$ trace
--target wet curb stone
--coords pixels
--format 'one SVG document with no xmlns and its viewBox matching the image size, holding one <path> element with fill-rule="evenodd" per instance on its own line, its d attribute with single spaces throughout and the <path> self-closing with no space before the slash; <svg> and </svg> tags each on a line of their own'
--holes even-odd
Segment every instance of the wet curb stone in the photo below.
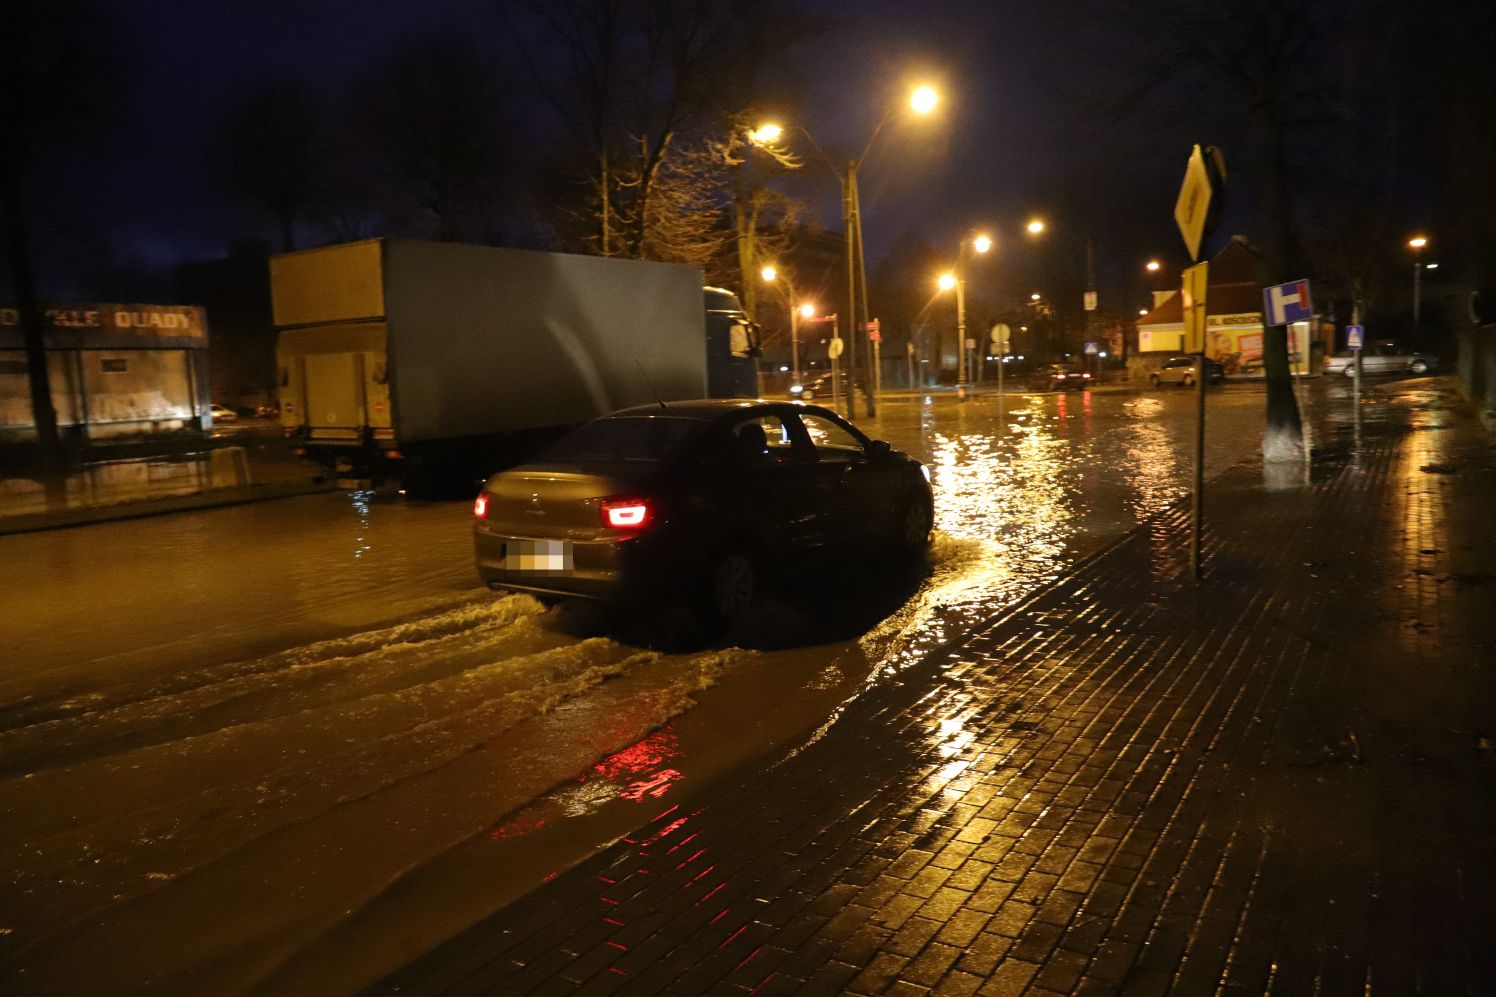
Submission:
<svg viewBox="0 0 1496 997">
<path fill-rule="evenodd" d="M 787 993 L 920 994 L 1478 993 L 1496 974 L 1496 770 L 1491 749 L 1496 680 L 1496 525 L 1489 514 L 1496 455 L 1472 422 L 1416 406 L 1383 406 L 1359 451 L 1333 440 L 1302 487 L 1266 491 L 1259 468 L 1241 467 L 1213 485 L 1203 584 L 1184 577 L 1183 510 L 1163 514 L 1004 615 L 848 704 L 833 726 L 773 766 L 662 812 L 642 829 L 380 982 L 370 993 Z"/>
<path fill-rule="evenodd" d="M 338 490 L 337 482 L 292 482 L 213 490 L 173 497 L 103 505 L 83 506 L 56 512 L 0 516 L 0 536 L 147 517 L 194 510 L 213 508 L 321 493 Z"/>
</svg>

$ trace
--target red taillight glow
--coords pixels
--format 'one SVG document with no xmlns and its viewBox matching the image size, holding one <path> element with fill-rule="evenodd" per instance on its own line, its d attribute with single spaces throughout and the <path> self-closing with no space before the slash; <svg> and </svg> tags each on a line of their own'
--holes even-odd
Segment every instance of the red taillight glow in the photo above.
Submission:
<svg viewBox="0 0 1496 997">
<path fill-rule="evenodd" d="M 483 519 L 486 518 L 490 496 L 486 491 L 481 491 L 475 500 L 473 510 L 475 518 Z"/>
<path fill-rule="evenodd" d="M 648 524 L 650 517 L 650 507 L 647 501 L 639 499 L 604 500 L 601 505 L 603 520 L 608 527 L 619 529 L 640 529 Z"/>
</svg>

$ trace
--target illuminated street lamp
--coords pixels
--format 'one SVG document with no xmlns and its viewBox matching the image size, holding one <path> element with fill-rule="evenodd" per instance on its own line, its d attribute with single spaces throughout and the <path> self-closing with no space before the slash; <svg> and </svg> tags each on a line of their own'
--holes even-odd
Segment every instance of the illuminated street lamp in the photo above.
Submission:
<svg viewBox="0 0 1496 997">
<path fill-rule="evenodd" d="M 1029 221 L 1026 226 L 1027 231 L 1032 235 L 1042 234 L 1046 228 L 1046 224 L 1043 220 L 1035 218 Z"/>
<path fill-rule="evenodd" d="M 785 132 L 782 126 L 773 122 L 764 122 L 747 133 L 749 138 L 755 145 L 768 146 L 778 142 Z"/>
<path fill-rule="evenodd" d="M 1420 234 L 1408 239 L 1408 245 L 1413 251 L 1414 260 L 1413 265 L 1413 312 L 1414 334 L 1414 349 L 1418 349 L 1421 330 L 1420 316 L 1421 294 L 1421 252 L 1427 245 L 1429 241 L 1425 235 Z"/>
<path fill-rule="evenodd" d="M 973 380 L 972 373 L 969 368 L 973 361 L 972 351 L 968 349 L 964 306 L 965 270 L 968 247 L 982 255 L 992 248 L 992 238 L 982 233 L 962 240 L 958 250 L 956 271 L 943 273 L 938 279 L 938 286 L 942 292 L 956 289 L 958 350 L 957 388 L 959 396 L 964 398 L 963 386 L 969 381 Z"/>
<path fill-rule="evenodd" d="M 818 154 L 837 174 L 842 184 L 848 283 L 848 308 L 851 333 L 848 338 L 848 367 L 855 373 L 857 361 L 856 342 L 859 333 L 868 336 L 867 416 L 875 416 L 880 377 L 877 343 L 870 335 L 868 302 L 857 174 L 862 164 L 897 105 L 890 105 L 885 109 L 861 154 L 857 158 L 848 160 L 843 172 L 830 160 L 803 126 L 792 127 L 807 139 Z M 939 94 L 931 85 L 920 85 L 911 90 L 907 107 L 919 116 L 929 115 L 939 104 Z M 774 144 L 783 137 L 786 129 L 774 123 L 763 123 L 748 133 L 757 144 Z"/>
<path fill-rule="evenodd" d="M 800 384 L 801 378 L 798 344 L 798 334 L 799 318 L 811 319 L 815 313 L 814 305 L 807 303 L 796 305 L 798 296 L 787 274 L 782 280 L 785 291 L 785 298 L 789 305 L 790 327 L 792 351 L 792 371 L 793 383 Z M 761 278 L 767 283 L 773 284 L 778 283 L 781 277 L 776 267 L 771 264 L 763 267 L 760 272 Z"/>
<path fill-rule="evenodd" d="M 1161 268 L 1161 264 L 1158 260 L 1154 259 L 1148 261 L 1145 266 L 1146 270 L 1151 273 L 1157 273 Z"/>
</svg>

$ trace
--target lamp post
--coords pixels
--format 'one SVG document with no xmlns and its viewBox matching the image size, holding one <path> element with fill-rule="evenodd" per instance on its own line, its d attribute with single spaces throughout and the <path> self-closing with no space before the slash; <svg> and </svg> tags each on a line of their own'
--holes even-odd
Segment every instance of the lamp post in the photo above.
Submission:
<svg viewBox="0 0 1496 997">
<path fill-rule="evenodd" d="M 794 128 L 807 139 L 820 157 L 837 175 L 841 183 L 847 266 L 849 326 L 848 349 L 848 367 L 852 372 L 851 383 L 855 389 L 857 362 L 857 340 L 859 333 L 867 337 L 867 416 L 876 417 L 877 369 L 876 344 L 871 336 L 861 222 L 861 212 L 857 176 L 863 162 L 896 107 L 891 104 L 881 116 L 860 155 L 847 161 L 844 169 L 839 169 L 824 153 L 804 126 Z M 939 95 L 931 86 L 920 85 L 911 92 L 907 106 L 917 115 L 929 115 L 939 103 Z M 779 142 L 786 131 L 779 125 L 762 125 L 748 134 L 755 143 L 766 145 Z"/>
<path fill-rule="evenodd" d="M 1413 346 L 1416 352 L 1420 345 L 1421 331 L 1420 311 L 1421 299 L 1421 252 L 1427 246 L 1429 239 L 1425 236 L 1420 234 L 1409 239 L 1408 246 L 1413 250 Z"/>
<path fill-rule="evenodd" d="M 942 291 L 955 290 L 957 307 L 958 360 L 957 371 L 957 394 L 959 399 L 965 400 L 965 385 L 976 381 L 971 368 L 972 360 L 971 351 L 967 345 L 965 313 L 965 269 L 968 247 L 981 255 L 991 250 L 992 240 L 986 234 L 976 234 L 963 238 L 958 248 L 956 270 L 942 275 L 937 283 Z"/>
<path fill-rule="evenodd" d="M 1097 304 L 1096 283 L 1093 246 L 1091 235 L 1088 230 L 1085 234 L 1086 277 L 1086 286 L 1083 303 L 1086 317 L 1084 336 L 1088 339 L 1092 333 L 1094 315 Z M 1045 234 L 1049 224 L 1041 218 L 1034 218 L 1027 223 L 1026 229 L 1031 236 L 1039 236 Z M 1155 270 L 1151 264 L 1148 269 Z"/>
<path fill-rule="evenodd" d="M 792 353 L 792 375 L 794 383 L 800 383 L 801 377 L 798 335 L 800 318 L 810 319 L 815 316 L 815 307 L 812 303 L 798 301 L 798 293 L 788 276 L 780 274 L 774 265 L 765 265 L 759 274 L 765 283 L 776 284 L 782 278 L 785 289 L 784 295 L 789 307 L 790 330 Z"/>
</svg>

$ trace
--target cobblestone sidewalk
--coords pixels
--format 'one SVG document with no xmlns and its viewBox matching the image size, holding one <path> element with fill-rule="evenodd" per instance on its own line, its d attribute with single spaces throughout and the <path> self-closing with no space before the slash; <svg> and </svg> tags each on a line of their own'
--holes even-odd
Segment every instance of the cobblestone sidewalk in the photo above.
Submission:
<svg viewBox="0 0 1496 997">
<path fill-rule="evenodd" d="M 771 768 L 657 816 L 649 826 L 415 962 L 374 988 L 376 993 L 768 993 L 941 994 L 1488 993 L 1496 971 L 1496 573 L 1496 452 L 1477 426 L 1417 394 L 1384 405 L 1358 450 L 1333 439 L 1306 486 L 1266 490 L 1260 468 L 1240 468 L 1212 487 L 1205 582 L 1183 578 L 1184 514 L 1164 515 L 961 642 L 850 703 L 823 734 Z"/>
</svg>

